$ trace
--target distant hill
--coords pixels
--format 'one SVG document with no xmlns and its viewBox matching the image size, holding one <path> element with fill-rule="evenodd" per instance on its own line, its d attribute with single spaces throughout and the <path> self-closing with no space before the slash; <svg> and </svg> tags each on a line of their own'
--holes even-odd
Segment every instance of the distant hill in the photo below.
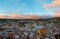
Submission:
<svg viewBox="0 0 60 39">
<path fill-rule="evenodd" d="M 0 21 L 4 21 L 2 22 L 8 21 L 12 21 L 10 20 L 15 21 L 22 21 L 20 22 L 25 21 L 31 21 L 29 22 L 36 21 L 59 21 L 60 23 L 60 17 L 53 17 L 55 18 L 51 18 L 45 19 L 47 18 L 43 19 L 0 19 Z"/>
<path fill-rule="evenodd" d="M 54 18 L 52 16 L 48 15 L 46 16 L 40 16 L 41 19 L 45 19 Z"/>
</svg>

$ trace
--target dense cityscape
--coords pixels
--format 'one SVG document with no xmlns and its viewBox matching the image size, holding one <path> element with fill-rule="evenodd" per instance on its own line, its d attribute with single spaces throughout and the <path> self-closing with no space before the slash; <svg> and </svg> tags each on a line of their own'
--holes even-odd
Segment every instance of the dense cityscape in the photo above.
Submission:
<svg viewBox="0 0 60 39">
<path fill-rule="evenodd" d="M 40 20 L 42 19 L 0 19 L 0 39 L 60 39 L 59 35 L 60 37 L 60 22 L 55 19 L 51 20 L 53 19 L 48 19 L 50 20 L 46 19 L 48 20 L 44 19 Z M 45 21 L 44 22 L 44 20 L 45 20 Z M 57 22 L 56 23 L 56 21 L 57 21 Z"/>
</svg>

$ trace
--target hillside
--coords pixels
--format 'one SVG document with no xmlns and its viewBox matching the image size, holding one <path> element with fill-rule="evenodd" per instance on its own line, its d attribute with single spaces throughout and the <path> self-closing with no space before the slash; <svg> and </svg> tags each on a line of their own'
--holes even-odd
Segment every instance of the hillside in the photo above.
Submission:
<svg viewBox="0 0 60 39">
<path fill-rule="evenodd" d="M 11 21 L 18 21 L 25 22 L 30 21 L 28 22 L 37 21 L 44 21 L 55 22 L 60 22 L 60 17 L 55 17 L 55 18 L 43 19 L 0 19 L 0 23 L 2 20 L 2 22 Z"/>
</svg>

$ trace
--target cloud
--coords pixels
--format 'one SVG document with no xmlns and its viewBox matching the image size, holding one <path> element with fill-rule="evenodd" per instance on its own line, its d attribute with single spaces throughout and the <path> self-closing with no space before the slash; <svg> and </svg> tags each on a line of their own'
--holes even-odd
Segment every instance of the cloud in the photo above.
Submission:
<svg viewBox="0 0 60 39">
<path fill-rule="evenodd" d="M 60 0 L 55 0 L 50 4 L 44 4 L 43 7 L 44 8 L 54 7 L 58 5 L 60 5 Z"/>
<path fill-rule="evenodd" d="M 54 17 L 60 17 L 60 10 L 54 10 L 53 18 Z"/>
<path fill-rule="evenodd" d="M 8 16 L 1 14 L 0 13 L 0 18 L 8 18 Z"/>
<path fill-rule="evenodd" d="M 12 19 L 40 19 L 40 16 L 36 14 L 33 15 L 31 14 L 26 15 L 22 14 L 10 14 L 9 16 L 5 15 L 1 15 L 0 13 L 0 18 Z"/>
<path fill-rule="evenodd" d="M 38 19 L 40 18 L 40 16 L 36 14 L 32 15 L 25 15 L 27 18 Z"/>
<path fill-rule="evenodd" d="M 9 16 L 12 18 L 23 19 L 38 19 L 39 17 L 39 15 L 35 15 L 27 14 L 29 15 L 17 14 L 13 14 Z"/>
</svg>

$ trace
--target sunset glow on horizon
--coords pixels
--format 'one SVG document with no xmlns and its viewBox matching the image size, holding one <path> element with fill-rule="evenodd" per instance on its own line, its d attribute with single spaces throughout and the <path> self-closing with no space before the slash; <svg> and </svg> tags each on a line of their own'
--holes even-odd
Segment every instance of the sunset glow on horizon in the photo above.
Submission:
<svg viewBox="0 0 60 39">
<path fill-rule="evenodd" d="M 60 0 L 0 0 L 0 18 L 18 18 L 16 19 L 24 18 L 28 18 L 28 19 L 30 18 L 37 19 L 35 18 L 40 19 L 41 16 L 47 16 L 56 17 L 60 17 Z"/>
</svg>

